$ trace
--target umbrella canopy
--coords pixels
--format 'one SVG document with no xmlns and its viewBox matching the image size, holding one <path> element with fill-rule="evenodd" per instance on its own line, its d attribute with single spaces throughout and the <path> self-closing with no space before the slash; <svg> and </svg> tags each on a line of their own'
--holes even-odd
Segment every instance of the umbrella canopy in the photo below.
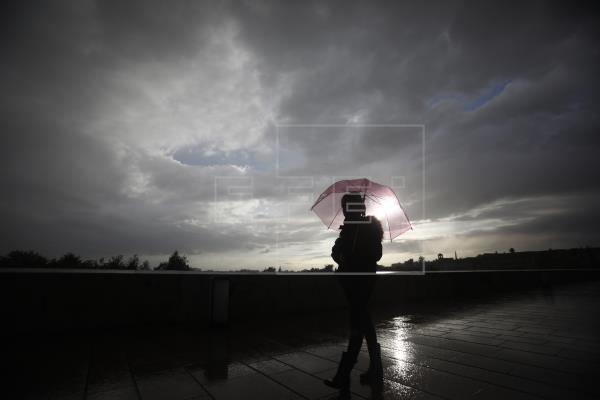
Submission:
<svg viewBox="0 0 600 400">
<path fill-rule="evenodd" d="M 391 240 L 413 228 L 396 195 L 390 187 L 362 178 L 363 179 L 346 180 L 342 180 L 335 183 L 330 186 L 320 195 L 311 208 L 311 209 L 329 229 L 336 229 L 344 222 L 344 216 L 342 210 L 341 200 L 344 195 L 348 193 L 359 193 L 363 196 L 366 208 L 366 215 L 371 215 L 376 217 L 387 229 L 386 236 Z"/>
</svg>

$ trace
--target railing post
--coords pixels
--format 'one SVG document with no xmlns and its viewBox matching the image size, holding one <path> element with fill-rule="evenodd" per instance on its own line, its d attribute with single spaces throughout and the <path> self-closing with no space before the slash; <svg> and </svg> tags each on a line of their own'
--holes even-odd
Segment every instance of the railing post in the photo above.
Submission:
<svg viewBox="0 0 600 400">
<path fill-rule="evenodd" d="M 211 280 L 211 285 L 210 289 L 211 293 L 210 305 L 211 303 L 210 316 L 210 324 L 214 326 L 220 326 L 227 325 L 229 321 L 229 310 L 230 288 L 230 282 L 228 278 L 214 277 Z"/>
</svg>

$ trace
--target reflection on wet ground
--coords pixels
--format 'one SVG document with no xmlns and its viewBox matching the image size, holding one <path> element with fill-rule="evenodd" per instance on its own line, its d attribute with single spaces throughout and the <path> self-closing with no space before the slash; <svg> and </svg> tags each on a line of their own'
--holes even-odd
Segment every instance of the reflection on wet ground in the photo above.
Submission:
<svg viewBox="0 0 600 400">
<path fill-rule="evenodd" d="M 111 331 L 23 338 L 17 343 L 9 343 L 5 363 L 14 388 L 7 398 L 52 399 L 328 399 L 336 392 L 322 383 L 322 379 L 332 377 L 346 342 L 346 316 L 342 310 L 338 313 L 302 316 L 266 323 L 249 323 L 211 332 L 186 328 L 150 328 L 134 331 Z M 408 304 L 402 308 L 378 310 L 375 314 L 384 367 L 386 399 L 533 399 L 598 398 L 600 394 L 596 381 L 600 376 L 600 322 L 597 317 L 600 306 L 600 281 L 521 293 L 516 293 L 476 300 L 427 304 Z M 358 375 L 368 367 L 368 356 L 364 347 L 352 376 L 353 398 L 370 398 L 369 388 L 359 385 Z"/>
</svg>

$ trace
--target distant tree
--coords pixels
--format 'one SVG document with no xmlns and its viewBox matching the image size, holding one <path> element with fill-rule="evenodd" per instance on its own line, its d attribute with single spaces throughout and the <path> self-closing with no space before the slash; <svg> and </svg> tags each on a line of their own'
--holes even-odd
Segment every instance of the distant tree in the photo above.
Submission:
<svg viewBox="0 0 600 400">
<path fill-rule="evenodd" d="M 187 258 L 184 256 L 179 255 L 177 251 L 175 251 L 170 257 L 168 263 L 169 270 L 170 269 L 175 270 L 188 270 L 190 269 Z"/>
<path fill-rule="evenodd" d="M 81 263 L 81 268 L 90 269 L 94 269 L 98 268 L 98 262 L 94 260 L 86 260 Z"/>
<path fill-rule="evenodd" d="M 263 272 L 267 272 L 272 273 L 276 272 L 276 271 L 275 267 L 267 267 L 269 268 L 265 268 L 263 271 Z"/>
<path fill-rule="evenodd" d="M 279 266 L 278 271 L 278 272 L 282 272 L 282 270 L 281 266 Z"/>
<path fill-rule="evenodd" d="M 190 269 L 187 258 L 185 256 L 179 255 L 178 251 L 175 251 L 169 258 L 167 262 L 160 263 L 156 270 L 172 270 L 189 271 Z"/>
<path fill-rule="evenodd" d="M 442 253 L 438 253 L 437 258 L 439 259 L 437 260 L 442 260 L 444 257 Z"/>
<path fill-rule="evenodd" d="M 135 254 L 129 258 L 126 264 L 126 269 L 131 270 L 136 270 L 140 269 L 140 261 L 138 256 L 136 255 L 138 254 Z"/>
<path fill-rule="evenodd" d="M 9 253 L 4 257 L 0 257 L 0 267 L 4 267 L 9 268 L 19 267 L 42 268 L 47 266 L 48 262 L 46 258 L 42 256 L 38 253 L 33 251 L 24 251 L 16 250 Z"/>
<path fill-rule="evenodd" d="M 424 256 L 419 256 L 419 257 L 418 259 L 420 264 L 422 264 L 426 261 L 425 260 Z"/>
<path fill-rule="evenodd" d="M 515 249 L 511 247 L 509 250 L 509 253 L 514 254 L 515 253 Z"/>
<path fill-rule="evenodd" d="M 150 264 L 148 260 L 144 260 L 142 264 L 141 265 L 140 270 L 151 270 Z"/>
<path fill-rule="evenodd" d="M 167 270 L 168 264 L 167 262 L 162 262 L 154 269 L 157 270 Z"/>
<path fill-rule="evenodd" d="M 112 256 L 103 266 L 103 268 L 110 269 L 124 269 L 126 266 L 124 262 L 124 256 L 122 255 L 115 255 L 117 256 Z"/>
<path fill-rule="evenodd" d="M 328 264 L 324 266 L 323 271 L 326 272 L 333 272 L 333 268 L 334 268 L 333 264 Z"/>
<path fill-rule="evenodd" d="M 72 269 L 81 268 L 83 267 L 83 263 L 80 257 L 72 253 L 67 253 L 57 260 L 52 260 L 51 265 L 55 268 L 59 268 Z"/>
</svg>

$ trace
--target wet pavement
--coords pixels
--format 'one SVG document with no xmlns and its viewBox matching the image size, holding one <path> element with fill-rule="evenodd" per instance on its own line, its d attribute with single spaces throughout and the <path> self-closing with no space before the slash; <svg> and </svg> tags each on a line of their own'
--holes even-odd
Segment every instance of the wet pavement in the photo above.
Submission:
<svg viewBox="0 0 600 400">
<path fill-rule="evenodd" d="M 118 399 L 169 400 L 188 399 L 329 399 L 336 392 L 324 385 L 321 379 L 332 377 L 346 342 L 345 310 L 335 313 L 300 316 L 279 321 L 248 323 L 210 332 L 181 327 L 105 331 L 92 334 L 87 332 L 23 337 L 6 345 L 4 361 L 7 399 Z M 412 304 L 376 312 L 377 333 L 382 347 L 385 382 L 385 399 L 600 399 L 600 317 L 600 282 L 589 282 L 467 300 Z M 368 367 L 368 356 L 365 344 L 352 376 L 353 398 L 370 398 L 369 388 L 360 385 L 358 375 Z"/>
</svg>

